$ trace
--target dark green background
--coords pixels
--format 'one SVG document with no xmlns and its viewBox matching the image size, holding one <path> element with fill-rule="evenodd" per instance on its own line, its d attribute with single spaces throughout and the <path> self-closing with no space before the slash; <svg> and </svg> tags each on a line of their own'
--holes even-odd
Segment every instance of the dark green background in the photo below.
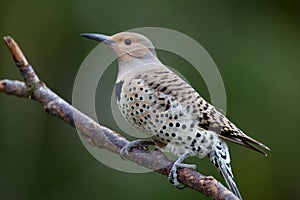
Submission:
<svg viewBox="0 0 300 200">
<path fill-rule="evenodd" d="M 98 32 L 110 34 L 137 27 L 153 26 L 173 29 L 186 34 L 198 41 L 210 54 L 216 63 L 222 75 L 227 93 L 228 110 L 227 115 L 246 133 L 270 146 L 272 150 L 267 158 L 254 152 L 236 145 L 230 144 L 233 168 L 237 182 L 244 199 L 298 199 L 299 179 L 299 128 L 295 125 L 299 124 L 300 75 L 300 2 L 295 0 L 275 1 L 163 1 L 159 0 L 145 1 L 85 1 L 81 0 L 57 1 L 40 1 L 34 0 L 22 1 L 0 0 L 0 36 L 12 35 L 22 47 L 28 59 L 44 82 L 57 93 L 70 102 L 74 80 L 81 63 L 85 57 L 96 44 L 78 36 L 83 32 Z M 40 104 L 28 100 L 0 94 L 0 199 L 161 199 L 207 199 L 204 195 L 188 189 L 178 190 L 168 183 L 167 178 L 155 173 L 139 174 L 129 174 L 117 171 L 101 164 L 87 152 L 73 128 L 44 112 Z M 0 48 L 0 78 L 20 79 L 20 76 L 4 44 Z M 223 181 L 217 172 L 207 160 L 189 159 L 188 162 L 195 162 L 203 173 L 211 174 Z M 109 109 L 101 111 L 101 105 L 98 110 L 101 122 L 113 129 L 117 129 L 109 119 Z M 191 78 L 190 83 L 207 98 L 206 87 Z M 172 66 L 172 56 L 161 51 L 160 57 Z M 111 86 L 101 93 L 110 94 Z M 107 107 L 108 100 L 98 103 Z M 109 70 L 115 76 L 116 68 Z M 181 71 L 188 76 L 189 71 Z"/>
</svg>

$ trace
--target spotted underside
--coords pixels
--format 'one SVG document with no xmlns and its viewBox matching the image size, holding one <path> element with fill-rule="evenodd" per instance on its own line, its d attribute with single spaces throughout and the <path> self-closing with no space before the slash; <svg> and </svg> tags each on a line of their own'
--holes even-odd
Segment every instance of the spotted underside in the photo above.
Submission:
<svg viewBox="0 0 300 200">
<path fill-rule="evenodd" d="M 239 130 L 222 115 L 218 113 L 214 107 L 209 104 L 189 85 L 174 73 L 169 70 L 162 70 L 160 71 L 148 71 L 142 74 L 138 74 L 129 81 L 119 80 L 116 86 L 117 100 L 123 116 L 128 120 L 130 124 L 143 132 L 149 134 L 155 140 L 163 144 L 169 144 L 169 148 L 176 154 L 181 154 L 188 149 L 198 155 L 204 156 L 214 148 L 218 139 L 218 135 L 230 131 L 237 136 Z"/>
</svg>

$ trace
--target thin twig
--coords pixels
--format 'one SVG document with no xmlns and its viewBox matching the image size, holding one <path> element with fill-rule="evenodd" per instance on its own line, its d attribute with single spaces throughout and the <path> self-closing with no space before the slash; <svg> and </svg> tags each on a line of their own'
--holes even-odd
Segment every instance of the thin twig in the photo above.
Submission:
<svg viewBox="0 0 300 200">
<path fill-rule="evenodd" d="M 114 131 L 102 126 L 69 104 L 51 90 L 42 82 L 40 80 L 27 60 L 16 42 L 11 37 L 7 36 L 4 40 L 13 57 L 20 72 L 25 82 L 14 80 L 0 80 L 0 92 L 21 97 L 33 99 L 41 103 L 44 107 L 45 111 L 61 119 L 70 125 L 76 128 L 79 133 L 92 145 L 98 148 L 104 148 L 116 154 L 120 154 L 120 150 L 129 142 L 123 137 Z M 178 169 L 178 179 L 182 184 L 213 198 L 217 200 L 227 199 L 230 200 L 237 200 L 238 198 L 230 191 L 214 178 L 211 176 L 205 176 L 188 168 Z M 134 149 L 126 158 L 137 164 L 153 170 L 166 176 L 168 176 L 173 162 L 170 160 L 159 151 L 148 151 L 141 149 Z"/>
</svg>

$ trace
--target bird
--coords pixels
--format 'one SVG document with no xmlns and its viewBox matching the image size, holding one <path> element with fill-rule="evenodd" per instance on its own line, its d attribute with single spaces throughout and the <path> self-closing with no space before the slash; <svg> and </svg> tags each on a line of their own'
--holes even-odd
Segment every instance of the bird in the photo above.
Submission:
<svg viewBox="0 0 300 200">
<path fill-rule="evenodd" d="M 192 164 L 185 164 L 184 161 L 188 156 L 196 156 L 200 158 L 207 156 L 223 177 L 229 188 L 239 199 L 243 199 L 234 180 L 233 172 L 231 170 L 229 150 L 226 142 L 229 141 L 247 147 L 264 155 L 268 155 L 263 151 L 271 149 L 262 143 L 248 136 L 242 131 L 216 108 L 208 102 L 190 85 L 178 75 L 160 61 L 158 57 L 154 46 L 148 38 L 141 34 L 130 32 L 121 32 L 110 36 L 97 33 L 84 33 L 80 36 L 98 41 L 111 48 L 116 53 L 118 64 L 118 73 L 115 87 L 117 104 L 123 116 L 132 126 L 151 137 L 157 146 L 158 146 L 164 151 L 170 152 L 178 156 L 178 159 L 173 163 L 168 178 L 174 185 L 179 187 L 179 182 L 177 179 L 177 169 L 185 167 L 196 169 L 196 165 Z M 122 154 L 127 154 L 132 148 L 149 144 L 148 140 L 140 139 L 128 143 L 125 147 L 121 150 Z"/>
</svg>

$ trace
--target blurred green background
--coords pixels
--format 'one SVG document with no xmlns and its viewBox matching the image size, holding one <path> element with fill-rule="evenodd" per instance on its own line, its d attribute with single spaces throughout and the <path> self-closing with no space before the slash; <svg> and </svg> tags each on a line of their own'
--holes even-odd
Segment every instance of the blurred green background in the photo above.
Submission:
<svg viewBox="0 0 300 200">
<path fill-rule="evenodd" d="M 1 0 L 0 13 L 0 36 L 11 35 L 19 42 L 28 59 L 44 82 L 62 97 L 71 102 L 73 83 L 81 63 L 96 43 L 79 37 L 81 32 L 97 32 L 112 34 L 133 28 L 149 26 L 170 28 L 185 33 L 202 44 L 215 61 L 222 75 L 226 89 L 228 106 L 227 116 L 249 135 L 269 145 L 271 150 L 267 158 L 252 151 L 230 143 L 233 168 L 237 183 L 244 199 L 299 199 L 298 190 L 300 186 L 299 163 L 300 159 L 298 147 L 300 139 L 299 130 L 295 125 L 299 123 L 300 77 L 300 2 L 295 0 L 255 1 L 161 1 L 157 0 L 147 1 L 89 1 L 77 0 L 43 1 L 31 0 L 23 1 Z M 73 128 L 59 120 L 45 113 L 40 104 L 28 100 L 0 94 L 0 199 L 152 199 L 209 199 L 203 195 L 190 189 L 178 190 L 167 182 L 167 178 L 155 173 L 130 174 L 117 171 L 104 165 L 92 157 L 84 147 Z M 3 43 L 0 47 L 0 78 L 21 79 L 9 53 Z M 206 159 L 201 160 L 193 158 L 187 161 L 197 163 L 201 172 L 213 175 L 223 182 L 218 173 Z M 110 119 L 110 109 L 99 110 L 100 122 L 112 129 L 118 129 Z M 206 86 L 191 78 L 190 82 L 203 96 L 208 97 Z M 169 65 L 176 65 L 172 55 L 162 52 L 158 55 Z M 109 85 L 105 91 L 101 91 L 102 98 L 109 97 L 113 85 Z M 108 73 L 116 77 L 116 69 L 111 67 Z M 98 102 L 108 108 L 109 100 Z M 179 70 L 189 78 L 189 71 Z"/>
</svg>

